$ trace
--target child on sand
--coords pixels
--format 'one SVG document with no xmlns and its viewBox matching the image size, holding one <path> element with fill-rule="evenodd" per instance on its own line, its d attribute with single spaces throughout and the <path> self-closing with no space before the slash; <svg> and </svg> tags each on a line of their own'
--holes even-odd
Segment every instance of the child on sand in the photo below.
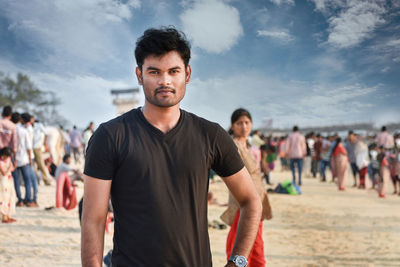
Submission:
<svg viewBox="0 0 400 267">
<path fill-rule="evenodd" d="M 7 147 L 0 150 L 0 212 L 2 216 L 2 223 L 11 223 L 17 221 L 10 216 L 15 213 L 15 201 L 16 197 L 13 179 L 11 172 L 14 170 L 14 166 L 11 160 L 12 150 Z"/>
</svg>

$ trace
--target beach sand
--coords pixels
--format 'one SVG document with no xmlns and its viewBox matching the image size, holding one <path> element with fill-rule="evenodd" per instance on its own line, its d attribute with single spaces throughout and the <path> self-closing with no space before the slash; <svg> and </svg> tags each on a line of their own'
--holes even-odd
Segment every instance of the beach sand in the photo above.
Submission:
<svg viewBox="0 0 400 267">
<path fill-rule="evenodd" d="M 348 180 L 348 187 L 345 192 L 339 192 L 333 183 L 322 183 L 312 178 L 304 178 L 302 188 L 303 194 L 299 196 L 269 194 L 274 216 L 272 220 L 264 222 L 263 233 L 267 266 L 400 266 L 400 196 L 391 194 L 393 190 L 391 183 L 387 185 L 388 193 L 385 199 L 379 199 L 375 190 L 362 190 L 351 188 L 352 178 Z M 49 186 L 40 185 L 38 197 L 39 208 L 17 208 L 16 223 L 10 224 L 0 224 L 0 266 L 80 266 L 80 227 L 77 208 L 70 211 L 62 209 L 44 210 L 45 207 L 55 205 L 55 185 Z M 222 230 L 209 228 L 209 232 L 214 266 L 219 267 L 225 265 L 225 242 L 229 229 Z M 217 178 L 209 185 L 219 203 L 227 203 L 228 191 L 221 179 Z M 218 220 L 225 207 L 217 205 L 209 205 L 209 221 Z M 290 173 L 276 171 L 270 176 L 275 184 L 291 177 Z M 105 253 L 112 248 L 112 234 L 105 234 Z M 77 190 L 78 200 L 83 195 L 83 184 L 79 183 Z"/>
</svg>

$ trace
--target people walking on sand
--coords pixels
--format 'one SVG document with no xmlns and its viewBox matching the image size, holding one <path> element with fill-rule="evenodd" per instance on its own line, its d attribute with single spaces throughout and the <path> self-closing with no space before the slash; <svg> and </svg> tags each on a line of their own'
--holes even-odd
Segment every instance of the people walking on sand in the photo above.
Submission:
<svg viewBox="0 0 400 267">
<path fill-rule="evenodd" d="M 338 189 L 342 191 L 344 191 L 346 186 L 347 178 L 347 170 L 349 162 L 347 152 L 345 148 L 342 144 L 341 138 L 340 137 L 336 139 L 335 146 L 333 147 L 332 154 L 333 159 L 336 173 L 338 181 L 337 180 Z"/>
<path fill-rule="evenodd" d="M 12 113 L 12 107 L 10 106 L 4 106 L 3 109 L 2 114 L 2 118 L 0 121 L 0 149 L 6 147 L 8 147 L 12 149 L 12 154 L 13 152 L 12 158 L 15 159 L 17 150 L 18 138 L 17 139 L 16 124 L 11 121 Z"/>
<path fill-rule="evenodd" d="M 48 170 L 45 165 L 43 153 L 43 150 L 47 141 L 47 132 L 45 128 L 41 122 L 37 120 L 34 123 L 33 128 L 34 132 L 33 139 L 33 149 L 34 159 L 36 163 L 37 169 L 40 170 L 40 175 L 45 185 L 51 185 L 51 178 L 50 178 Z"/>
<path fill-rule="evenodd" d="M 395 151 L 395 152 L 391 154 L 389 160 L 390 174 L 392 181 L 394 189 L 393 195 L 398 193 L 400 196 L 400 155 L 399 151 Z"/>
<path fill-rule="evenodd" d="M 289 170 L 289 166 L 288 161 L 286 154 L 286 137 L 283 136 L 279 138 L 278 152 L 281 164 L 281 172 L 288 170 Z"/>
<path fill-rule="evenodd" d="M 333 154 L 334 148 L 336 145 L 336 141 L 338 137 L 338 135 L 336 132 L 335 134 L 329 137 L 330 141 L 330 147 L 328 152 L 330 161 L 330 167 L 332 175 L 332 179 L 331 182 L 335 182 L 335 181 L 337 177 L 337 172 L 334 160 Z"/>
<path fill-rule="evenodd" d="M 377 182 L 377 186 L 378 196 L 381 198 L 385 198 L 386 194 L 386 186 L 390 175 L 389 168 L 389 164 L 386 158 L 386 151 L 385 147 L 381 145 L 379 148 L 379 153 L 378 151 L 377 159 L 379 163 L 379 174 Z"/>
<path fill-rule="evenodd" d="M 238 149 L 246 168 L 250 174 L 253 181 L 256 186 L 258 194 L 262 200 L 263 208 L 262 216 L 258 226 L 257 236 L 248 259 L 248 267 L 258 267 L 265 266 L 266 262 L 264 254 L 264 242 L 262 236 L 262 231 L 263 219 L 272 219 L 272 212 L 266 191 L 263 186 L 262 181 L 262 174 L 260 168 L 260 162 L 251 154 L 250 145 L 247 140 L 252 128 L 252 119 L 250 113 L 246 110 L 241 108 L 234 111 L 231 117 L 231 130 L 233 134 L 233 139 Z M 226 245 L 226 254 L 228 259 L 230 258 L 236 238 L 240 214 L 239 204 L 230 193 L 229 198 L 228 207 L 221 216 L 221 219 L 226 223 L 231 226 L 228 235 Z"/>
<path fill-rule="evenodd" d="M 382 132 L 378 134 L 375 140 L 378 146 L 382 146 L 388 151 L 394 147 L 394 139 L 392 135 L 387 132 L 387 130 L 386 126 L 382 126 L 381 131 Z"/>
<path fill-rule="evenodd" d="M 314 133 L 309 133 L 305 135 L 306 143 L 306 155 L 303 160 L 303 164 L 302 169 L 304 177 L 311 177 L 312 167 L 312 153 L 314 144 L 314 140 L 312 138 L 312 134 Z"/>
<path fill-rule="evenodd" d="M 28 168 L 31 181 L 32 189 L 32 196 L 33 202 L 37 204 L 38 184 L 38 178 L 35 173 L 34 167 L 33 140 L 33 135 L 34 135 L 33 131 L 33 127 L 31 124 L 31 120 L 32 116 L 28 113 L 24 113 L 22 114 L 21 115 L 21 123 L 23 127 L 27 130 L 29 140 L 30 148 L 29 152 L 30 162 L 29 168 Z"/>
<path fill-rule="evenodd" d="M 327 138 L 322 138 L 321 151 L 320 171 L 321 176 L 321 180 L 322 182 L 326 182 L 327 181 L 326 176 L 326 169 L 327 167 L 330 168 L 330 154 L 329 152 L 330 148 L 330 144 L 329 137 L 325 137 Z"/>
<path fill-rule="evenodd" d="M 315 145 L 317 139 L 315 133 L 311 131 L 309 139 L 307 140 L 308 146 L 310 150 L 311 162 L 311 166 L 310 171 L 313 178 L 316 178 L 318 171 L 318 161 L 316 156 Z"/>
<path fill-rule="evenodd" d="M 62 143 L 63 138 L 60 133 L 58 127 L 51 126 L 47 126 L 46 129 L 47 134 L 46 145 L 48 148 L 51 158 L 52 163 L 57 166 L 58 165 L 62 162 L 62 157 L 63 155 L 61 150 L 60 152 L 60 146 Z"/>
<path fill-rule="evenodd" d="M 359 189 L 365 189 L 366 187 L 365 183 L 366 181 L 366 176 L 368 172 L 368 167 L 370 163 L 368 150 L 368 146 L 359 138 L 357 136 L 357 140 L 355 144 L 354 150 L 356 163 L 359 170 Z"/>
<path fill-rule="evenodd" d="M 379 149 L 377 145 L 374 143 L 372 143 L 369 147 L 369 155 L 370 159 L 369 170 L 369 176 L 371 180 L 372 184 L 372 188 L 376 188 L 377 183 L 378 185 L 380 174 L 380 162 L 378 158 L 379 153 Z"/>
<path fill-rule="evenodd" d="M 251 140 L 251 145 L 259 148 L 261 146 L 265 144 L 265 141 L 261 138 L 260 133 L 260 131 L 259 130 L 255 130 L 253 134 L 249 139 Z"/>
<path fill-rule="evenodd" d="M 16 200 L 14 184 L 12 174 L 11 174 L 14 169 L 14 165 L 12 162 L 11 157 L 13 153 L 11 148 L 7 147 L 0 149 L 0 211 L 2 218 L 2 223 L 11 223 L 17 221 L 11 217 L 15 212 L 15 198 Z"/>
<path fill-rule="evenodd" d="M 17 207 L 21 207 L 25 205 L 28 207 L 38 207 L 37 203 L 33 202 L 32 191 L 32 183 L 31 172 L 32 160 L 30 156 L 31 149 L 32 147 L 28 132 L 23 126 L 21 122 L 22 120 L 20 114 L 15 111 L 12 116 L 12 120 L 16 125 L 17 134 L 18 138 L 18 145 L 16 157 L 16 169 L 12 173 L 14 180 L 14 184 L 17 197 L 18 201 L 16 205 Z M 25 197 L 26 198 L 22 199 L 20 187 L 21 174 L 24 182 L 25 192 Z"/>
<path fill-rule="evenodd" d="M 306 155 L 306 142 L 305 138 L 299 131 L 298 126 L 294 126 L 293 131 L 288 137 L 286 145 L 286 154 L 290 160 L 290 167 L 292 174 L 292 180 L 293 184 L 296 184 L 296 176 L 295 172 L 297 166 L 298 174 L 298 181 L 297 185 L 301 186 L 302 184 L 301 178 L 302 172 L 303 159 Z"/>
<path fill-rule="evenodd" d="M 190 82 L 191 68 L 189 64 L 190 54 L 190 47 L 183 34 L 172 27 L 146 30 L 136 43 L 135 56 L 137 64 L 136 71 L 138 82 L 144 88 L 145 104 L 99 126 L 91 138 L 86 153 L 84 176 L 85 185 L 82 217 L 81 248 L 82 267 L 102 265 L 106 217 L 110 194 L 114 210 L 114 248 L 112 254 L 112 264 L 116 266 L 185 266 L 198 267 L 213 266 L 209 242 L 207 214 L 208 178 L 209 170 L 213 169 L 222 179 L 238 202 L 240 207 L 240 217 L 236 241 L 232 251 L 232 256 L 225 266 L 245 266 L 258 231 L 262 210 L 262 204 L 254 184 L 240 157 L 234 142 L 222 127 L 179 108 L 186 91 L 186 85 Z"/>
<path fill-rule="evenodd" d="M 353 131 L 349 131 L 348 134 L 347 139 L 345 143 L 345 147 L 347 152 L 348 158 L 349 156 L 350 165 L 354 180 L 353 187 L 357 187 L 357 173 L 358 175 L 360 171 L 356 163 L 355 146 L 356 146 L 357 138 L 357 137 Z"/>
<path fill-rule="evenodd" d="M 85 149 L 83 151 L 85 156 L 86 152 L 86 151 L 88 143 L 93 133 L 94 129 L 94 123 L 92 122 L 90 122 L 87 128 L 84 130 L 83 135 L 82 141 L 84 148 Z"/>
<path fill-rule="evenodd" d="M 73 129 L 70 134 L 70 143 L 72 154 L 73 154 L 75 163 L 79 163 L 81 158 L 82 144 L 82 137 L 81 133 L 77 128 L 74 124 Z"/>
<path fill-rule="evenodd" d="M 318 133 L 315 138 L 314 149 L 313 161 L 315 169 L 313 169 L 313 176 L 316 177 L 318 172 L 319 173 L 320 173 L 322 154 L 323 139 L 321 135 Z"/>
</svg>

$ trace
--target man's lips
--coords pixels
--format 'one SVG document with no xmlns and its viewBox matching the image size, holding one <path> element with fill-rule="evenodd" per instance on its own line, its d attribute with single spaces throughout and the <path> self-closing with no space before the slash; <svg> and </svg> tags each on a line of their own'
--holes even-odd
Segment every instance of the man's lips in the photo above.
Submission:
<svg viewBox="0 0 400 267">
<path fill-rule="evenodd" d="M 174 94 L 175 93 L 175 89 L 167 87 L 163 87 L 165 88 L 158 88 L 155 90 L 155 94 L 163 94 L 161 95 L 172 93 L 170 94 Z"/>
</svg>

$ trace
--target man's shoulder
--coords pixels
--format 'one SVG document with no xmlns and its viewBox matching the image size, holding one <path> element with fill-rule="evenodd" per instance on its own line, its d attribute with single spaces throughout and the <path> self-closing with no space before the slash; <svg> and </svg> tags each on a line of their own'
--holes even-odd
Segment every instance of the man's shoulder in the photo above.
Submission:
<svg viewBox="0 0 400 267">
<path fill-rule="evenodd" d="M 184 110 L 181 111 L 184 112 L 186 118 L 188 122 L 192 123 L 197 126 L 203 128 L 207 130 L 216 130 L 222 127 L 218 124 L 218 123 L 210 121 L 195 114 Z"/>
<path fill-rule="evenodd" d="M 194 122 L 199 124 L 199 125 L 212 128 L 217 128 L 221 126 L 218 123 L 208 120 L 193 113 L 183 110 L 182 110 L 185 114 L 186 117 L 190 120 Z"/>
<path fill-rule="evenodd" d="M 101 123 L 97 130 L 96 131 L 100 129 L 104 130 L 109 133 L 109 134 L 114 135 L 114 134 L 124 130 L 128 125 L 136 122 L 138 117 L 137 116 L 138 109 L 133 109 L 108 121 Z"/>
<path fill-rule="evenodd" d="M 8 119 L 4 118 L 3 118 L 1 119 L 0 120 L 0 127 L 2 128 L 6 128 L 10 130 L 12 130 L 16 128 L 16 125 Z"/>
</svg>

